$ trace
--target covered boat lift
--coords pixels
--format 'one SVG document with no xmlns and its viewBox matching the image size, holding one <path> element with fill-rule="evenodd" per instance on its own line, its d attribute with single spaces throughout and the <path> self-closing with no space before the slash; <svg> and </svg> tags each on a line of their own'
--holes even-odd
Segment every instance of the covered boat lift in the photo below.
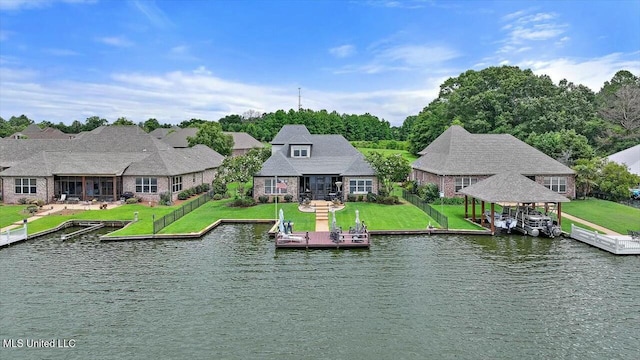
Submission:
<svg viewBox="0 0 640 360">
<path fill-rule="evenodd" d="M 560 226 L 562 218 L 561 213 L 561 203 L 571 201 L 566 197 L 561 195 L 534 181 L 516 172 L 505 172 L 490 177 L 460 190 L 459 192 L 465 195 L 465 218 L 469 218 L 468 210 L 469 198 L 471 196 L 472 218 L 473 222 L 476 222 L 476 212 L 475 199 L 481 200 L 481 218 L 480 223 L 484 227 L 484 219 L 482 215 L 485 213 L 485 202 L 490 203 L 490 207 L 491 219 L 495 219 L 495 203 L 526 204 L 545 204 L 553 203 L 557 205 L 557 216 L 558 226 Z M 491 234 L 495 234 L 495 221 L 490 221 Z"/>
</svg>

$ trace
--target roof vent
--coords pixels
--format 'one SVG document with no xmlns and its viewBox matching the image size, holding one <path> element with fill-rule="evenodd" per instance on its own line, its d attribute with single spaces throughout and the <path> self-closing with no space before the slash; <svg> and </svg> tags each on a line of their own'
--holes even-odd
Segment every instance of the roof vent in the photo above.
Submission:
<svg viewBox="0 0 640 360">
<path fill-rule="evenodd" d="M 145 148 L 141 151 L 146 152 L 148 150 Z"/>
</svg>

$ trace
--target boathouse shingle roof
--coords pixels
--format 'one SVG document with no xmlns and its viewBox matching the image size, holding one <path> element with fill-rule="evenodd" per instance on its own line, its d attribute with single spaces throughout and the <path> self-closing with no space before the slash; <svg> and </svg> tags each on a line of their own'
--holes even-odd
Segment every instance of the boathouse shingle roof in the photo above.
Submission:
<svg viewBox="0 0 640 360">
<path fill-rule="evenodd" d="M 488 175 L 511 171 L 526 175 L 565 174 L 574 174 L 573 170 L 513 136 L 509 134 L 471 134 L 462 127 L 455 125 L 450 127 L 423 150 L 419 153 L 423 155 L 412 163 L 413 168 L 440 175 Z"/>
<path fill-rule="evenodd" d="M 460 193 L 482 200 L 493 203 L 548 203 L 569 202 L 569 199 L 526 177 L 516 172 L 506 172 L 495 175 L 459 190 Z"/>
</svg>

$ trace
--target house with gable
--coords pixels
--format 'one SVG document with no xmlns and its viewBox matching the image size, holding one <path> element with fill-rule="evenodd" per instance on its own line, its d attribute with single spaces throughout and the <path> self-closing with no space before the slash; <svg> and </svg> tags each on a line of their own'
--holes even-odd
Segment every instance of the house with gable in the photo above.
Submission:
<svg viewBox="0 0 640 360">
<path fill-rule="evenodd" d="M 92 200 L 109 201 L 118 200 L 124 192 L 129 192 L 147 202 L 159 201 L 161 193 L 168 193 L 174 201 L 180 191 L 202 184 L 210 184 L 224 157 L 206 146 L 198 145 L 191 148 L 176 149 L 148 134 L 137 126 L 102 126 L 73 139 L 0 139 L 0 178 L 4 203 L 16 203 L 22 198 L 29 200 L 41 199 L 47 203 L 60 199 L 63 193 L 68 200 L 88 201 Z"/>
<path fill-rule="evenodd" d="M 288 194 L 292 195 L 294 201 L 299 201 L 303 196 L 312 199 L 330 199 L 339 195 L 344 201 L 348 194 L 364 195 L 369 192 L 378 193 L 378 180 L 373 169 L 365 159 L 363 154 L 356 149 L 341 135 L 312 135 L 304 125 L 284 125 L 271 142 L 272 148 L 272 156 L 265 161 L 260 171 L 253 178 L 253 195 L 256 200 L 261 196 L 280 196 Z"/>
<path fill-rule="evenodd" d="M 569 198 L 575 198 L 575 171 L 522 141 L 509 134 L 471 134 L 462 127 L 454 124 L 419 153 L 420 157 L 412 163 L 411 179 L 421 184 L 431 183 L 436 184 L 445 197 L 454 197 L 463 196 L 460 190 L 490 176 L 506 172 L 517 172 L 557 193 Z"/>
<path fill-rule="evenodd" d="M 184 148 L 188 147 L 188 137 L 196 137 L 199 128 L 195 127 L 191 127 L 187 128 L 174 128 L 167 131 L 158 131 L 154 130 L 151 134 L 162 140 L 174 148 Z M 253 148 L 263 148 L 265 145 L 260 142 L 247 133 L 241 132 L 223 132 L 223 134 L 230 135 L 233 139 L 232 156 L 236 156 L 243 155 Z"/>
</svg>

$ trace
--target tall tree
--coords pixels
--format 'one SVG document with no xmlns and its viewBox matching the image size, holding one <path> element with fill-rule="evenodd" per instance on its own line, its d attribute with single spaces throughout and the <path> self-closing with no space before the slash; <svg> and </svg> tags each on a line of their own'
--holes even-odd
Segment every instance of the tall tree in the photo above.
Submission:
<svg viewBox="0 0 640 360">
<path fill-rule="evenodd" d="M 226 156 L 231 154 L 234 143 L 231 135 L 224 134 L 220 125 L 215 122 L 206 122 L 199 125 L 199 129 L 197 132 L 195 137 L 189 137 L 187 138 L 189 146 L 191 147 L 197 144 L 202 144 L 209 147 L 222 155 Z"/>
<path fill-rule="evenodd" d="M 84 126 L 82 128 L 83 131 L 90 131 L 95 129 L 99 127 L 108 125 L 108 121 L 105 119 L 98 116 L 93 116 L 86 118 Z"/>
<path fill-rule="evenodd" d="M 156 129 L 161 127 L 161 126 L 157 119 L 153 118 L 150 118 L 144 122 L 142 127 L 146 132 L 150 132 Z"/>
<path fill-rule="evenodd" d="M 244 196 L 246 193 L 245 188 L 247 183 L 252 180 L 254 174 L 260 170 L 265 159 L 265 153 L 264 149 L 259 149 L 255 148 L 250 150 L 244 155 L 224 158 L 222 166 L 218 170 L 218 175 L 224 184 L 234 182 L 238 182 L 238 192 L 240 196 Z M 269 154 L 267 153 L 267 159 Z"/>
<path fill-rule="evenodd" d="M 135 125 L 135 123 L 133 121 L 129 120 L 125 117 L 121 117 L 117 119 L 112 125 L 117 126 L 122 126 L 127 125 L 127 126 L 131 125 Z"/>
<path fill-rule="evenodd" d="M 366 155 L 367 160 L 375 171 L 378 178 L 382 183 L 382 188 L 385 194 L 390 194 L 393 189 L 393 182 L 405 181 L 411 171 L 410 163 L 400 154 L 390 154 L 386 156 L 378 152 L 372 152 Z"/>
</svg>

